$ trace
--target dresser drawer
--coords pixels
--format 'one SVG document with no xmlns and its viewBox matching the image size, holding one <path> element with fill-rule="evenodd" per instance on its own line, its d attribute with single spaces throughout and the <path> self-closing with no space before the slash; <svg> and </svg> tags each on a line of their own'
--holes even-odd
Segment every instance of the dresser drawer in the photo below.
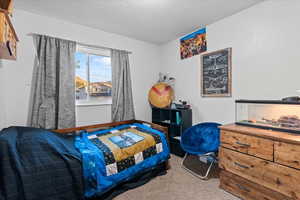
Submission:
<svg viewBox="0 0 300 200">
<path fill-rule="evenodd" d="M 300 199 L 300 171 L 271 162 L 251 156 L 221 147 L 219 155 L 220 157 L 220 163 L 219 161 L 220 168 L 242 177 L 248 180 L 261 185 L 295 199 Z"/>
<path fill-rule="evenodd" d="M 274 143 L 272 140 L 265 139 L 257 137 L 251 136 L 246 135 L 234 132 L 226 131 L 221 131 L 221 145 L 224 147 L 241 152 L 261 158 L 268 160 L 273 161 L 273 157 Z"/>
<path fill-rule="evenodd" d="M 291 198 L 285 196 L 279 193 L 249 181 L 248 180 L 241 177 L 235 175 L 229 172 L 222 170 L 220 174 L 220 188 L 225 190 L 245 200 L 291 200 Z"/>
<path fill-rule="evenodd" d="M 288 144 L 289 143 L 279 142 L 275 142 L 274 149 L 274 159 L 276 163 L 280 163 L 280 164 L 295 168 L 300 169 L 300 145 Z"/>
</svg>

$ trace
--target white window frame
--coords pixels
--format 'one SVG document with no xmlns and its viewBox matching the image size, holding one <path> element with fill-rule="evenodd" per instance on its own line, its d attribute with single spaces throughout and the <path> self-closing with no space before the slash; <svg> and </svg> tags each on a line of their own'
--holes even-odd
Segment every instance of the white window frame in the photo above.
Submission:
<svg viewBox="0 0 300 200">
<path fill-rule="evenodd" d="M 103 49 L 97 48 L 88 47 L 79 45 L 77 45 L 76 50 L 76 52 L 80 52 L 85 53 L 91 55 L 101 56 L 106 57 L 111 57 L 110 52 L 110 50 Z M 76 107 L 94 106 L 107 106 L 112 104 L 112 100 L 111 100 L 108 102 L 102 103 L 104 102 L 91 102 L 87 100 L 85 102 L 84 100 L 80 101 L 76 100 Z M 89 80 L 89 77 L 88 78 Z"/>
</svg>

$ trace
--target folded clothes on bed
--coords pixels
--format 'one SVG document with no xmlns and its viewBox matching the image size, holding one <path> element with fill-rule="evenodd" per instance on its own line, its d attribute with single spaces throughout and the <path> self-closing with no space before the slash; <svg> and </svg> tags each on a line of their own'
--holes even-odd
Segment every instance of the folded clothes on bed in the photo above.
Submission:
<svg viewBox="0 0 300 200">
<path fill-rule="evenodd" d="M 83 170 L 85 189 L 85 197 L 91 197 L 97 195 L 101 195 L 122 181 L 130 179 L 136 174 L 149 169 L 169 159 L 169 150 L 165 134 L 157 130 L 151 128 L 145 125 L 136 123 L 136 124 L 118 126 L 112 129 L 97 131 L 90 133 L 84 132 L 75 139 L 75 147 L 81 152 L 83 164 Z"/>
</svg>

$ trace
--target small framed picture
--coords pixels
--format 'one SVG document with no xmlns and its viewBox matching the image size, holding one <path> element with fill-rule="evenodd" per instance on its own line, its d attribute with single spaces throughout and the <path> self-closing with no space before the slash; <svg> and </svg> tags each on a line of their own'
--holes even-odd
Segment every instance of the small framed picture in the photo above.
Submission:
<svg viewBox="0 0 300 200">
<path fill-rule="evenodd" d="M 232 89 L 232 48 L 228 48 L 220 50 L 203 54 L 201 57 L 201 92 L 203 97 L 231 97 Z"/>
</svg>

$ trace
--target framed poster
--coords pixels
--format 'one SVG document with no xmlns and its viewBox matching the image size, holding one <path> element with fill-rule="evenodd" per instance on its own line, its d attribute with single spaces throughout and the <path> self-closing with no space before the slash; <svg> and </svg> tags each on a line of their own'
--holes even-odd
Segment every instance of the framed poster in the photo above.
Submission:
<svg viewBox="0 0 300 200">
<path fill-rule="evenodd" d="M 180 51 L 181 59 L 183 59 L 188 58 L 206 51 L 207 49 L 206 32 L 206 28 L 203 28 L 184 37 L 180 39 Z"/>
<path fill-rule="evenodd" d="M 201 56 L 201 91 L 203 97 L 230 97 L 232 90 L 232 73 L 231 69 L 232 61 L 232 48 L 228 48 L 220 50 L 214 52 L 206 53 Z"/>
</svg>

